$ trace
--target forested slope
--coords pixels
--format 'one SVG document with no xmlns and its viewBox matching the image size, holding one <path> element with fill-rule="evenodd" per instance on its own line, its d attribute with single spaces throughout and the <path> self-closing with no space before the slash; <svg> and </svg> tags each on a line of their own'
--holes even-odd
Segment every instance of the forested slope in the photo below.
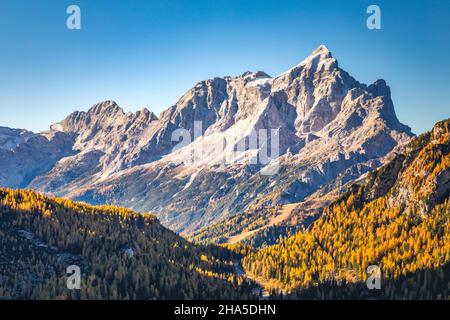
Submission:
<svg viewBox="0 0 450 320">
<path fill-rule="evenodd" d="M 420 136 L 406 146 L 386 165 L 371 173 L 363 185 L 354 185 L 347 194 L 327 208 L 325 214 L 313 224 L 308 231 L 299 233 L 275 245 L 250 254 L 243 261 L 244 270 L 279 289 L 282 288 L 296 296 L 314 298 L 450 298 L 450 209 L 449 205 L 450 183 L 450 120 L 437 123 L 432 132 Z M 381 290 L 369 291 L 365 285 L 367 277 L 366 270 L 369 265 L 380 266 L 383 280 Z"/>
<path fill-rule="evenodd" d="M 233 254 L 223 248 L 192 245 L 174 233 L 162 227 L 152 214 L 139 214 L 127 209 L 110 206 L 97 207 L 62 199 L 51 199 L 30 191 L 20 190 L 0 189 L 0 299 L 22 298 L 43 299 L 178 299 L 248 298 L 251 288 L 247 281 L 234 275 Z M 82 269 L 81 290 L 69 290 L 66 285 L 67 279 L 66 269 L 68 265 L 77 265 Z"/>
</svg>

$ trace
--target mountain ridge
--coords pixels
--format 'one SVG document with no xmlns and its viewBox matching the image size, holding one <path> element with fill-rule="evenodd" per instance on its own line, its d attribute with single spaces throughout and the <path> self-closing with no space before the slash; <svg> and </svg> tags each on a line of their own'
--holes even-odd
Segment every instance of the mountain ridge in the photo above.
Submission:
<svg viewBox="0 0 450 320">
<path fill-rule="evenodd" d="M 242 211 L 254 204 L 272 205 L 299 202 L 322 186 L 336 179 L 352 179 L 381 164 L 382 160 L 392 149 L 408 140 L 412 135 L 410 128 L 400 123 L 396 116 L 389 88 L 383 79 L 368 86 L 360 83 L 339 67 L 330 50 L 324 46 L 320 46 L 302 62 L 276 77 L 271 77 L 262 71 L 245 73 L 235 77 L 215 78 L 199 82 L 179 99 L 177 103 L 163 111 L 158 117 L 146 109 L 135 113 L 126 113 L 111 100 L 99 103 L 86 112 L 75 112 L 43 134 L 47 137 L 62 135 L 74 140 L 69 146 L 75 154 L 68 156 L 60 155 L 47 171 L 34 176 L 26 186 L 36 190 L 59 196 L 65 196 L 95 204 L 108 203 L 119 204 L 141 211 L 156 211 L 163 224 L 179 232 L 190 233 L 219 219 Z M 172 138 L 180 130 L 184 130 L 191 139 L 190 143 L 177 150 L 178 141 Z M 267 133 L 267 141 L 254 146 L 249 142 L 257 131 Z M 280 169 L 274 176 L 265 176 L 263 171 L 275 167 Z M 266 150 L 277 142 L 278 148 L 272 157 Z M 204 151 L 198 161 L 190 161 L 199 150 Z M 259 161 L 266 151 L 267 162 Z M 239 145 L 244 145 L 244 150 L 234 152 Z M 201 129 L 195 127 L 200 121 Z M 196 130 L 202 134 L 196 136 Z"/>
</svg>

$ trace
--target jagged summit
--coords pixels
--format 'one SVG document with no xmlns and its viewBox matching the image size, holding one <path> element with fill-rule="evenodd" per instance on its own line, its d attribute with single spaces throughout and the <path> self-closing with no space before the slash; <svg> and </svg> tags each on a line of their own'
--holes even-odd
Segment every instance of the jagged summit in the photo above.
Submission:
<svg viewBox="0 0 450 320">
<path fill-rule="evenodd" d="M 384 96 L 389 97 L 391 96 L 391 92 L 390 87 L 389 87 L 384 79 L 378 79 L 372 84 L 368 87 L 368 91 L 372 93 L 375 97 Z"/>
<path fill-rule="evenodd" d="M 136 116 L 139 117 L 141 117 L 141 115 L 146 118 L 152 121 L 154 121 L 159 120 L 157 116 L 147 108 L 145 107 L 142 108 L 136 112 Z"/>
<path fill-rule="evenodd" d="M 113 126 L 123 124 L 124 122 L 133 121 L 137 119 L 143 119 L 150 122 L 158 120 L 158 118 L 155 114 L 144 107 L 134 113 L 130 112 L 126 113 L 115 101 L 109 100 L 105 100 L 94 105 L 87 111 L 76 111 L 72 113 L 62 121 L 51 126 L 50 131 L 58 131 L 78 133 L 83 130 L 88 126 L 94 124 L 98 127 L 101 127 L 111 125 Z M 113 124 L 115 120 L 117 124 Z"/>
<path fill-rule="evenodd" d="M 87 112 L 89 114 L 95 114 L 110 113 L 114 113 L 119 112 L 124 113 L 124 110 L 120 107 L 118 105 L 115 101 L 109 100 L 107 100 L 96 104 L 90 108 Z"/>
<path fill-rule="evenodd" d="M 312 52 L 306 59 L 299 64 L 301 66 L 305 66 L 312 65 L 317 68 L 317 65 L 322 64 L 327 64 L 329 69 L 331 67 L 336 67 L 337 69 L 338 65 L 337 60 L 333 57 L 331 51 L 324 45 L 320 45 L 317 49 Z"/>
<path fill-rule="evenodd" d="M 303 75 L 303 76 L 314 77 L 314 74 L 319 73 L 326 74 L 343 72 L 344 73 L 343 77 L 355 80 L 342 70 L 338 66 L 338 62 L 332 55 L 330 50 L 326 46 L 322 45 L 315 50 L 307 57 L 298 64 L 279 75 L 274 81 L 277 82 L 277 78 L 281 79 L 281 82 L 285 82 L 289 79 L 293 80 Z M 347 79 L 343 79 L 347 82 Z"/>
<path fill-rule="evenodd" d="M 268 78 L 272 78 L 271 76 L 266 73 L 262 71 L 253 72 L 251 71 L 247 71 L 242 74 L 243 75 L 238 76 L 238 78 L 253 79 L 251 80 L 257 79 Z"/>
<path fill-rule="evenodd" d="M 317 49 L 313 51 L 313 53 L 308 57 L 314 57 L 318 56 L 322 59 L 325 59 L 332 58 L 332 54 L 328 47 L 324 45 L 320 45 Z"/>
</svg>

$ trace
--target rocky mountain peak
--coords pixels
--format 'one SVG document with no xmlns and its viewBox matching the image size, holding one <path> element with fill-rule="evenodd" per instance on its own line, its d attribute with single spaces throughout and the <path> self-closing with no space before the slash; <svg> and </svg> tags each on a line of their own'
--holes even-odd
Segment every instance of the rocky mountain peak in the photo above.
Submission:
<svg viewBox="0 0 450 320">
<path fill-rule="evenodd" d="M 110 115 L 120 113 L 124 114 L 124 110 L 120 107 L 118 105 L 115 101 L 109 100 L 107 100 L 96 104 L 92 107 L 91 107 L 87 113 L 87 114 L 92 115 L 99 115 L 97 116 L 104 115 Z"/>
<path fill-rule="evenodd" d="M 324 45 L 320 45 L 317 49 L 313 51 L 313 53 L 308 57 L 311 58 L 318 57 L 322 60 L 332 58 L 332 54 L 330 50 Z"/>
<path fill-rule="evenodd" d="M 150 121 L 154 121 L 158 120 L 158 118 L 154 113 L 150 111 L 145 107 L 144 107 L 135 113 L 137 119 L 138 118 L 143 118 Z"/>
<path fill-rule="evenodd" d="M 316 71 L 326 70 L 330 70 L 338 68 L 338 63 L 336 59 L 332 55 L 331 51 L 324 45 L 320 45 L 317 49 L 312 52 L 306 59 L 299 64 L 300 66 L 313 69 Z"/>
<path fill-rule="evenodd" d="M 50 131 L 58 131 L 74 133 L 83 136 L 87 131 L 91 132 L 105 133 L 101 130 L 106 130 L 111 131 L 111 128 L 119 128 L 128 124 L 132 125 L 134 121 L 138 119 L 149 124 L 151 122 L 158 120 L 157 116 L 146 108 L 143 108 L 135 113 L 131 112 L 126 113 L 115 101 L 107 100 L 96 104 L 90 108 L 87 112 L 81 111 L 76 111 L 71 114 L 60 122 L 55 124 L 50 127 Z M 89 138 L 93 138 L 90 134 Z"/>
<path fill-rule="evenodd" d="M 375 97 L 384 96 L 389 97 L 391 96 L 391 92 L 390 87 L 389 87 L 384 79 L 379 79 L 376 81 L 368 87 L 368 91 L 372 93 Z"/>
</svg>

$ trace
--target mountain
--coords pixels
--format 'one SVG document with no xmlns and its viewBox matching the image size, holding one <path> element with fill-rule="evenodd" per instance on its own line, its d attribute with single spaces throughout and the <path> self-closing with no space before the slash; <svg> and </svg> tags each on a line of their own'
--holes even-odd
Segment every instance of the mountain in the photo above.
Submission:
<svg viewBox="0 0 450 320">
<path fill-rule="evenodd" d="M 347 193 L 327 208 L 324 215 L 312 224 L 310 228 L 274 245 L 249 254 L 243 261 L 244 269 L 254 277 L 279 289 L 283 289 L 297 297 L 320 298 L 363 298 L 374 297 L 384 299 L 448 299 L 450 295 L 450 127 L 450 119 L 436 124 L 432 131 L 420 136 L 401 148 L 387 164 L 369 173 L 363 183 L 354 184 Z M 382 278 L 382 290 L 369 291 L 366 286 L 367 268 L 372 265 L 380 267 Z"/>
<path fill-rule="evenodd" d="M 75 188 L 79 188 L 120 170 L 132 166 L 142 157 L 143 149 L 155 136 L 159 128 L 158 118 L 145 108 L 135 113 L 125 113 L 114 101 L 106 101 L 93 106 L 88 112 L 74 112 L 61 122 L 51 126 L 49 133 L 54 134 L 60 133 L 73 137 L 74 142 L 71 147 L 76 154 L 63 158 L 54 165 L 46 174 L 37 176 L 30 182 L 29 187 L 38 190 L 63 194 Z M 151 161 L 153 157 L 146 160 Z"/>
<path fill-rule="evenodd" d="M 390 151 L 409 140 L 412 135 L 410 128 L 398 122 L 390 95 L 390 89 L 382 79 L 368 86 L 360 83 L 339 67 L 337 61 L 325 46 L 321 46 L 300 64 L 274 78 L 263 72 L 246 72 L 240 76 L 217 78 L 199 82 L 174 105 L 157 117 L 146 109 L 133 113 L 126 113 L 111 100 L 96 105 L 86 112 L 76 112 L 37 137 L 63 136 L 73 140 L 63 146 L 72 150 L 73 154 L 59 157 L 27 179 L 26 187 L 43 192 L 96 204 L 110 203 L 125 206 L 141 212 L 153 211 L 165 226 L 187 235 L 221 220 L 256 207 L 264 208 L 303 201 L 323 186 L 331 184 L 344 184 L 379 166 Z M 18 187 L 9 183 L 13 178 L 7 176 L 5 186 Z"/>
<path fill-rule="evenodd" d="M 70 156 L 74 153 L 72 149 L 73 140 L 70 136 L 63 133 L 57 132 L 49 134 L 37 134 L 24 130 L 0 127 L 0 186 L 8 186 L 16 188 L 28 186 L 35 177 L 47 172 L 61 159 L 65 157 Z"/>
<path fill-rule="evenodd" d="M 96 207 L 63 199 L 45 197 L 34 192 L 22 190 L 0 189 L 0 299 L 187 299 L 213 299 L 250 298 L 253 284 L 241 277 L 236 275 L 232 259 L 238 259 L 231 252 L 215 247 L 195 246 L 160 225 L 153 214 L 139 214 L 130 210 L 111 206 Z M 67 266 L 79 266 L 81 273 L 80 290 L 68 290 L 67 281 L 70 274 L 66 273 Z"/>
<path fill-rule="evenodd" d="M 257 250 L 253 250 L 244 246 L 229 247 L 233 252 L 221 247 L 195 245 L 163 227 L 152 213 L 140 213 L 113 206 L 94 206 L 65 199 L 47 197 L 32 191 L 0 188 L 0 299 L 205 299 L 252 298 L 255 285 L 250 279 L 255 279 L 274 295 L 281 289 L 291 298 L 316 298 L 449 299 L 450 277 L 450 119 L 436 124 L 433 131 L 422 135 L 397 149 L 386 164 L 366 175 L 364 181 L 352 185 L 347 193 L 327 207 L 324 215 L 312 224 L 310 228 L 272 246 Z M 366 270 L 369 265 L 379 266 L 382 277 L 382 289 L 369 291 L 365 284 Z M 75 265 L 81 268 L 81 290 L 68 290 L 66 267 Z M 241 258 L 235 251 L 246 255 L 241 262 L 247 277 L 237 274 L 237 260 Z M 10 144 L 17 140 L 10 138 Z"/>
</svg>

